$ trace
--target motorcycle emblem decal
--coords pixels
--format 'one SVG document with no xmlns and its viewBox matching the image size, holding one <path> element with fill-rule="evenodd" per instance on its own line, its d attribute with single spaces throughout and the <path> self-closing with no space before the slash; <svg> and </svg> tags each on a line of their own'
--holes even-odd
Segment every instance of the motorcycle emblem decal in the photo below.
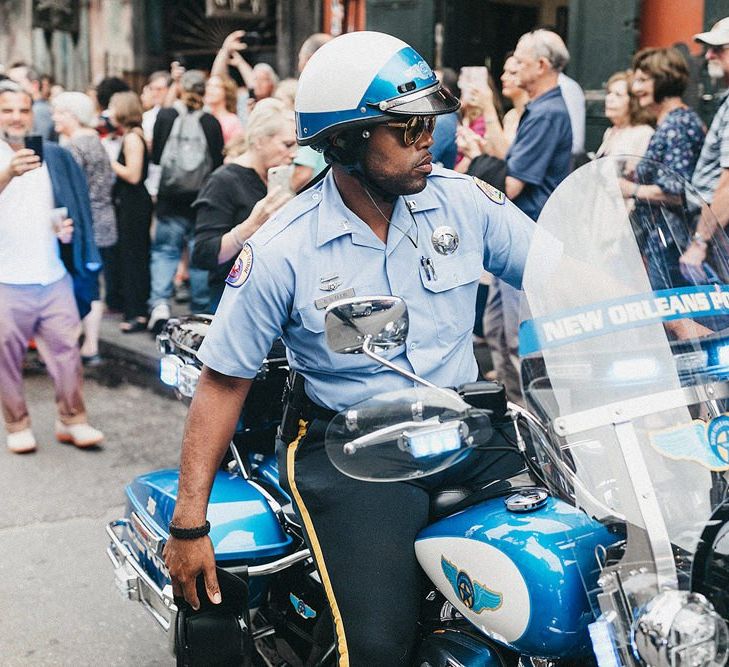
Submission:
<svg viewBox="0 0 729 667">
<path fill-rule="evenodd" d="M 433 77 L 434 75 L 430 67 L 422 59 L 408 68 L 403 74 L 403 76 L 406 80 L 418 78 L 427 80 Z"/>
<path fill-rule="evenodd" d="M 290 593 L 290 601 L 296 611 L 297 614 L 306 619 L 314 618 L 317 616 L 317 612 L 310 607 L 302 600 L 297 597 L 292 593 Z"/>
<path fill-rule="evenodd" d="M 729 464 L 729 416 L 725 415 L 721 415 L 711 420 L 707 429 L 707 436 L 710 448 L 717 458 L 725 465 Z"/>
<path fill-rule="evenodd" d="M 650 438 L 651 445 L 664 457 L 675 460 L 686 460 L 695 462 L 712 471 L 716 472 L 729 470 L 729 415 L 720 415 L 708 423 L 698 420 L 672 428 L 651 433 Z"/>
<path fill-rule="evenodd" d="M 448 255 L 454 253 L 459 246 L 460 240 L 456 230 L 449 226 L 439 226 L 434 231 L 432 235 L 432 243 L 436 251 L 442 255 Z"/>
<path fill-rule="evenodd" d="M 146 507 L 148 514 L 153 517 L 156 509 L 156 502 L 152 496 L 151 495 L 148 499 Z"/>
<path fill-rule="evenodd" d="M 477 177 L 472 178 L 481 191 L 492 201 L 497 204 L 502 205 L 505 203 L 505 194 L 501 191 Z"/>
<path fill-rule="evenodd" d="M 497 611 L 503 604 L 503 595 L 486 587 L 474 580 L 464 571 L 460 569 L 441 555 L 441 568 L 457 596 L 466 607 L 475 613 L 481 613 L 485 611 Z"/>
<path fill-rule="evenodd" d="M 225 282 L 231 286 L 237 288 L 243 285 L 249 276 L 252 268 L 253 260 L 253 253 L 252 248 L 248 242 L 243 247 L 228 275 Z"/>
</svg>

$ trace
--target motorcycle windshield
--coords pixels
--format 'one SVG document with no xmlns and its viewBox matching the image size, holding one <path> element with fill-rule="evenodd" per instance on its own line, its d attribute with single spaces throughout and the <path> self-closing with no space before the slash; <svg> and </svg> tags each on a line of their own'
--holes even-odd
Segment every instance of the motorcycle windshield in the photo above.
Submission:
<svg viewBox="0 0 729 667">
<path fill-rule="evenodd" d="M 663 589 L 691 589 L 692 565 L 714 510 L 724 501 L 729 457 L 729 242 L 707 206 L 687 182 L 661 165 L 643 160 L 633 183 L 621 179 L 625 158 L 602 158 L 577 169 L 554 192 L 541 214 L 526 265 L 520 334 L 522 384 L 528 405 L 552 431 L 549 438 L 533 438 L 540 473 L 553 492 L 574 503 L 616 534 L 616 547 L 595 554 L 601 570 L 617 571 L 629 609 L 635 611 Z M 600 588 L 586 572 L 584 579 L 597 615 Z M 692 236 L 705 225 L 714 232 L 708 247 Z M 633 199 L 637 184 L 644 199 Z"/>
<path fill-rule="evenodd" d="M 420 387 L 381 394 L 357 404 L 339 413 L 330 421 L 325 436 L 325 446 L 329 457 L 335 467 L 348 476 L 366 481 L 402 481 L 434 474 L 460 462 L 473 447 L 486 445 L 493 433 L 488 413 L 472 407 L 451 390 Z"/>
</svg>

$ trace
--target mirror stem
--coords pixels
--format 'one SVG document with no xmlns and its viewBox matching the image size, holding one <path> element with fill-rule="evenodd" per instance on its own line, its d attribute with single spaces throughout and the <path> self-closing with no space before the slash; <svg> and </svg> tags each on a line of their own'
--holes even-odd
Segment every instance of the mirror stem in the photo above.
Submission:
<svg viewBox="0 0 729 667">
<path fill-rule="evenodd" d="M 371 344 L 372 336 L 367 336 L 362 345 L 362 352 L 368 357 L 407 378 L 426 387 L 441 389 L 433 384 L 404 369 L 401 368 L 392 363 L 372 350 Z"/>
</svg>

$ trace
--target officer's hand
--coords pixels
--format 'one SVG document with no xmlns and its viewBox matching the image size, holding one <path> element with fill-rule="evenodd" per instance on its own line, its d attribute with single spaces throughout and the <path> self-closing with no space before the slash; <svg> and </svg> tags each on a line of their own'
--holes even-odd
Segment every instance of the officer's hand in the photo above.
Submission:
<svg viewBox="0 0 729 667">
<path fill-rule="evenodd" d="M 15 152 L 9 164 L 8 170 L 11 177 L 18 177 L 41 166 L 41 161 L 39 156 L 31 149 L 24 148 Z"/>
<path fill-rule="evenodd" d="M 180 540 L 170 536 L 163 551 L 163 556 L 172 581 L 173 594 L 178 597 L 182 595 L 185 599 L 195 610 L 199 609 L 200 605 L 196 589 L 196 577 L 203 572 L 208 599 L 215 604 L 220 604 L 222 599 L 216 574 L 214 553 L 211 540 L 208 536 L 190 540 Z"/>
</svg>

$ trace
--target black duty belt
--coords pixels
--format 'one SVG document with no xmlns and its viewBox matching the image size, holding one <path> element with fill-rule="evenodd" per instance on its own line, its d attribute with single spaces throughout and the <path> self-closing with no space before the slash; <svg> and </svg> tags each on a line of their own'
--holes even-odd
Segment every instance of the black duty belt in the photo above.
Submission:
<svg viewBox="0 0 729 667">
<path fill-rule="evenodd" d="M 314 419 L 318 419 L 327 421 L 331 421 L 338 413 L 337 412 L 321 406 L 315 403 L 307 396 L 305 401 L 303 413 L 303 419 L 307 421 Z"/>
<path fill-rule="evenodd" d="M 282 440 L 287 443 L 293 441 L 298 435 L 300 419 L 309 422 L 315 419 L 330 421 L 338 412 L 320 406 L 312 401 L 306 394 L 304 388 L 304 377 L 293 371 L 289 376 L 284 394 L 284 407 L 280 433 Z"/>
</svg>

